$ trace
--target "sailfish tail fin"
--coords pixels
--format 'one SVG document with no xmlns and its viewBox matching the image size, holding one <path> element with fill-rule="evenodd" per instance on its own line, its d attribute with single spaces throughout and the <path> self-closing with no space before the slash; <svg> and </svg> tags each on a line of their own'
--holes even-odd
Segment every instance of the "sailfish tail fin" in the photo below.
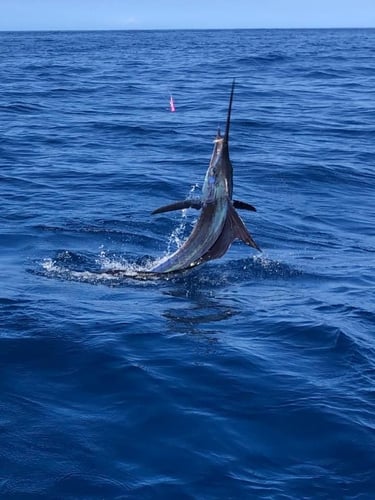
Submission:
<svg viewBox="0 0 375 500">
<path fill-rule="evenodd" d="M 261 251 L 260 247 L 256 243 L 247 229 L 244 223 L 232 205 L 228 205 L 228 214 L 221 234 L 212 247 L 200 258 L 199 263 L 219 258 L 224 255 L 234 240 L 239 239 L 249 246 Z"/>
</svg>

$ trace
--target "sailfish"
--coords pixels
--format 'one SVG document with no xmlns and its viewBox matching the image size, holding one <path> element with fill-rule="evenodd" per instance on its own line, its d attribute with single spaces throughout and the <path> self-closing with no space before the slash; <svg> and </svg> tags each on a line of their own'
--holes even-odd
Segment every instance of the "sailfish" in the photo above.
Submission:
<svg viewBox="0 0 375 500">
<path fill-rule="evenodd" d="M 233 199 L 233 169 L 229 154 L 229 136 L 232 106 L 235 84 L 235 80 L 233 80 L 231 89 L 224 136 L 218 128 L 214 142 L 214 146 L 202 189 L 202 195 L 200 199 L 188 199 L 157 208 L 152 213 L 157 214 L 189 208 L 200 210 L 200 214 L 188 238 L 176 251 L 155 263 L 147 272 L 152 273 L 166 273 L 187 270 L 208 261 L 222 257 L 236 239 L 242 240 L 245 244 L 260 251 L 259 247 L 246 227 L 236 209 L 243 209 L 251 211 L 256 211 L 255 207 L 245 202 Z"/>
</svg>

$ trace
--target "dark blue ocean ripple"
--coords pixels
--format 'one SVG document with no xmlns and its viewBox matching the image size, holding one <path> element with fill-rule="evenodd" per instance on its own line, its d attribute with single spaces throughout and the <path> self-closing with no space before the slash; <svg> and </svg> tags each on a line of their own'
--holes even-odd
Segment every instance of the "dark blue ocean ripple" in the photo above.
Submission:
<svg viewBox="0 0 375 500">
<path fill-rule="evenodd" d="M 0 148 L 1 234 L 0 245 L 0 498 L 161 498 L 318 498 L 373 499 L 375 490 L 375 335 L 374 127 L 375 113 L 374 30 L 231 30 L 220 31 L 1 33 Z M 231 155 L 234 167 L 235 197 L 256 205 L 258 212 L 241 214 L 264 253 L 258 255 L 238 241 L 222 259 L 182 273 L 149 280 L 135 279 L 137 272 L 178 247 L 192 229 L 197 213 L 151 215 L 152 210 L 171 201 L 199 195 L 217 127 L 224 125 L 231 78 L 237 78 L 231 130 Z M 176 113 L 169 112 L 169 94 L 174 96 Z"/>
</svg>

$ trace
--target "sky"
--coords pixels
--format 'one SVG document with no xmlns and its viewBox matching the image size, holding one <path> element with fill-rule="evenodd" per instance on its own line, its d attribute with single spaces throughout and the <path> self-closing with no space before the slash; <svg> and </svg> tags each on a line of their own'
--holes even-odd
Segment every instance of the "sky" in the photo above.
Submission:
<svg viewBox="0 0 375 500">
<path fill-rule="evenodd" d="M 375 27 L 375 0 L 0 0 L 0 30 L 70 30 L 125 29 L 202 29 L 243 28 L 309 28 L 332 27 Z"/>
</svg>

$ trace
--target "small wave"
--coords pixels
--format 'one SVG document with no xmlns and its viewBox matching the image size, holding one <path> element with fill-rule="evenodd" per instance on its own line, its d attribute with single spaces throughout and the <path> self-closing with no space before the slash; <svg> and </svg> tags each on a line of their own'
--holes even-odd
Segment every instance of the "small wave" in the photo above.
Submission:
<svg viewBox="0 0 375 500">
<path fill-rule="evenodd" d="M 123 495 L 127 495 L 131 489 L 133 479 L 130 479 L 130 486 L 125 482 L 121 482 L 110 477 L 100 474 L 86 473 L 81 471 L 77 472 L 75 471 L 58 478 L 56 484 L 60 491 L 63 491 L 66 497 L 75 496 L 77 490 L 84 491 L 94 498 L 118 498 Z M 25 490 L 29 491 L 30 485 L 33 484 L 32 480 L 26 480 L 19 482 L 7 481 L 2 489 L 4 494 L 15 498 L 16 495 L 23 496 Z M 43 496 L 42 492 L 44 488 L 36 489 L 34 486 L 34 494 L 38 495 L 39 493 Z"/>
<path fill-rule="evenodd" d="M 38 111 L 43 111 L 46 107 L 39 104 L 23 103 L 11 103 L 13 104 L 0 105 L 0 112 L 17 113 L 32 113 Z"/>
<path fill-rule="evenodd" d="M 257 64 L 270 63 L 286 61 L 290 58 L 288 56 L 279 52 L 273 52 L 273 53 L 258 55 L 250 55 L 246 57 L 237 58 L 236 63 L 239 65 Z"/>
<path fill-rule="evenodd" d="M 256 255 L 251 257 L 235 260 L 227 260 L 223 262 L 219 261 L 208 264 L 205 272 L 210 273 L 213 279 L 213 284 L 217 284 L 221 281 L 222 283 L 227 282 L 247 282 L 250 280 L 279 280 L 292 279 L 298 277 L 305 277 L 307 274 L 300 270 L 294 268 L 285 263 L 275 260 L 269 258 L 264 255 Z"/>
<path fill-rule="evenodd" d="M 119 132 L 123 134 L 125 133 L 131 135 L 134 139 L 134 140 L 138 137 L 143 137 L 147 135 L 148 139 L 155 129 L 149 125 L 149 127 L 140 125 L 131 125 L 123 122 L 123 123 L 118 122 L 118 123 L 111 121 L 112 122 L 98 121 L 87 122 L 87 125 L 95 129 L 100 130 L 105 130 Z"/>
<path fill-rule="evenodd" d="M 332 79 L 340 77 L 340 73 L 331 69 L 325 69 L 327 70 L 320 69 L 322 70 L 315 70 L 306 72 L 303 76 L 309 79 L 319 79 L 317 80 L 324 79 Z"/>
<path fill-rule="evenodd" d="M 12 186 L 16 186 L 22 189 L 27 189 L 31 187 L 36 188 L 44 188 L 48 185 L 47 184 L 33 180 L 34 179 L 27 179 L 17 176 L 0 175 L 0 182 L 4 184 L 6 183 Z"/>
<path fill-rule="evenodd" d="M 172 309 L 164 312 L 163 316 L 167 319 L 175 323 L 179 324 L 191 325 L 205 323 L 213 323 L 231 318 L 239 312 L 231 307 L 219 306 L 209 303 L 204 307 L 200 306 L 193 309 L 179 310 L 174 310 Z"/>
<path fill-rule="evenodd" d="M 35 226 L 35 229 L 43 231 L 51 232 L 72 233 L 89 233 L 98 234 L 96 233 L 103 234 L 123 234 L 123 231 L 113 228 L 108 228 L 93 226 L 83 226 L 85 225 L 74 227 L 54 226 L 52 225 L 40 224 Z"/>
<path fill-rule="evenodd" d="M 276 279 L 295 278 L 306 274 L 302 271 L 294 268 L 285 263 L 275 260 L 273 260 L 263 255 L 259 256 L 255 256 L 251 259 L 246 259 L 243 261 L 237 261 L 239 267 L 242 266 L 242 269 L 251 273 L 255 277 L 266 279 L 267 278 Z"/>
</svg>

